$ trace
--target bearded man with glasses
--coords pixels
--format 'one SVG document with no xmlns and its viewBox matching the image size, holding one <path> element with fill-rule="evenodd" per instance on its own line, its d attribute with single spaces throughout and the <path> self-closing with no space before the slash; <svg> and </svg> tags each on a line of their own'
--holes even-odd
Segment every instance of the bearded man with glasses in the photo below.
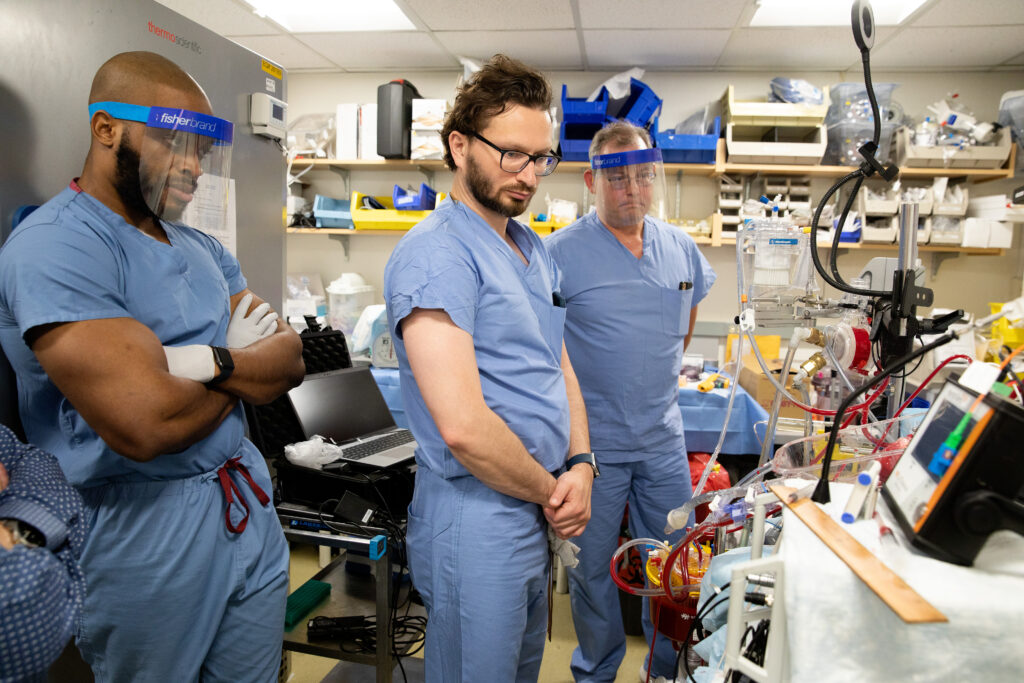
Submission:
<svg viewBox="0 0 1024 683">
<path fill-rule="evenodd" d="M 618 544 L 618 533 L 625 506 L 629 503 L 629 526 L 633 538 L 662 538 L 668 512 L 688 500 L 692 491 L 678 399 L 678 379 L 683 352 L 692 335 L 698 305 L 715 281 L 715 273 L 688 234 L 656 217 L 664 214 L 664 173 L 659 149 L 652 149 L 646 130 L 621 121 L 607 125 L 595 135 L 590 148 L 591 167 L 583 176 L 595 199 L 596 210 L 544 240 L 563 275 L 562 292 L 567 302 L 565 342 L 588 409 L 592 445 L 603 472 L 593 484 L 593 517 L 578 541 L 580 565 L 568 570 L 573 616 L 579 644 L 572 657 L 571 668 L 575 681 L 614 681 L 625 652 L 625 638 L 616 587 L 609 574 L 609 562 Z M 656 638 L 652 663 L 643 665 L 640 680 L 662 681 L 674 679 L 675 653 L 668 638 Z M 654 636 L 648 601 L 644 601 L 642 624 L 649 644 Z"/>
<path fill-rule="evenodd" d="M 402 398 L 418 447 L 414 496 L 408 511 L 408 554 L 413 582 L 423 597 L 428 616 L 425 656 L 426 681 L 530 681 L 539 676 L 548 612 L 549 569 L 548 526 L 562 539 L 579 535 L 590 517 L 590 490 L 595 471 L 583 401 L 562 340 L 565 312 L 558 271 L 537 234 L 511 218 L 525 212 L 542 176 L 551 174 L 560 159 L 552 152 L 551 92 L 542 75 L 519 62 L 498 54 L 460 88 L 442 132 L 447 166 L 454 172 L 451 196 L 401 240 L 386 266 L 384 286 L 389 326 L 400 366 Z"/>
</svg>

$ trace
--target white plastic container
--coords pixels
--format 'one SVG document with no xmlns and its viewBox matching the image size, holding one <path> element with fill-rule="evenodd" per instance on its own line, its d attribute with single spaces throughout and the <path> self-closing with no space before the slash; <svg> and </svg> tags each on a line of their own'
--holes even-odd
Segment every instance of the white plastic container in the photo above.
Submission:
<svg viewBox="0 0 1024 683">
<path fill-rule="evenodd" d="M 328 315 L 328 321 L 332 328 L 340 330 L 347 336 L 351 336 L 357 322 L 363 310 L 374 301 L 375 289 L 372 285 L 367 285 L 362 276 L 357 273 L 344 273 L 326 288 L 329 300 Z"/>
</svg>

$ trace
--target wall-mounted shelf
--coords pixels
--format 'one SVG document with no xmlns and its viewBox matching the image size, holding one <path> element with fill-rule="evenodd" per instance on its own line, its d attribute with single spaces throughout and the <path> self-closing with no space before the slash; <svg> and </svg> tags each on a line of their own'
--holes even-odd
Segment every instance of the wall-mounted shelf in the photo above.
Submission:
<svg viewBox="0 0 1024 683">
<path fill-rule="evenodd" d="M 392 235 L 401 237 L 406 231 L 399 230 L 357 230 L 349 228 L 300 228 L 295 227 L 286 229 L 287 234 L 306 235 L 322 235 L 339 237 Z M 926 245 L 918 245 L 918 251 L 955 254 L 997 256 L 1003 254 L 1005 250 L 998 248 L 962 247 L 954 245 Z M 695 243 L 702 246 L 719 247 L 735 247 L 735 238 L 722 235 L 721 214 L 712 214 L 712 236 L 694 236 Z M 868 244 L 843 242 L 839 244 L 839 249 L 889 250 L 894 251 L 899 247 L 895 244 L 873 243 Z M 831 246 L 819 242 L 818 249 Z"/>
<path fill-rule="evenodd" d="M 715 164 L 684 164 L 668 163 L 664 165 L 667 174 L 678 174 L 707 177 L 713 177 L 728 174 L 746 175 L 760 173 L 775 175 L 804 175 L 816 177 L 840 177 L 857 170 L 853 166 L 748 164 L 732 163 L 727 160 L 724 139 L 718 139 Z M 300 170 L 308 166 L 337 170 L 419 171 L 430 174 L 447 170 L 442 160 L 348 160 L 326 159 L 296 159 L 293 163 L 293 169 Z M 954 178 L 966 178 L 977 181 L 1013 178 L 1017 148 L 1013 144 L 1009 159 L 1002 169 L 966 168 L 900 168 L 900 178 L 931 178 L 944 176 Z M 555 172 L 581 172 L 590 166 L 587 162 L 561 162 Z"/>
</svg>

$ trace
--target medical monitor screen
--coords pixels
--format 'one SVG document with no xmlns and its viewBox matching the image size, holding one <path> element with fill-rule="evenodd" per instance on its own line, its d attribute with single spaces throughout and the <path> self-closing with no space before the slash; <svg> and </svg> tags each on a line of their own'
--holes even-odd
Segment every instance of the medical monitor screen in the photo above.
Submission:
<svg viewBox="0 0 1024 683">
<path fill-rule="evenodd" d="M 927 469 L 933 456 L 949 435 L 954 431 L 974 400 L 976 396 L 954 381 L 946 383 L 886 483 L 887 490 L 910 525 L 915 526 L 925 514 L 931 497 L 942 478 Z M 977 422 L 972 417 L 964 433 L 965 439 Z"/>
<path fill-rule="evenodd" d="M 368 366 L 339 370 L 307 376 L 302 384 L 287 392 L 307 439 L 317 434 L 340 444 L 396 425 Z"/>
</svg>

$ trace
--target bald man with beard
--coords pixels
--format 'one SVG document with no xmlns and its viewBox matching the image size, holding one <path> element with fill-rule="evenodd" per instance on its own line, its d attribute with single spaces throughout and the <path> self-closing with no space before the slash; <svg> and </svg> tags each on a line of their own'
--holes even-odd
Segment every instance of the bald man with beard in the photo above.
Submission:
<svg viewBox="0 0 1024 683">
<path fill-rule="evenodd" d="M 288 551 L 270 499 L 271 482 L 264 459 L 245 437 L 241 400 L 265 404 L 299 383 L 304 375 L 300 339 L 248 287 L 237 260 L 211 237 L 177 222 L 196 188 L 204 155 L 231 138 L 206 139 L 200 134 L 161 130 L 145 117 L 154 107 L 173 108 L 183 120 L 218 122 L 201 87 L 174 63 L 154 53 L 132 52 L 111 57 L 96 73 L 89 99 L 91 143 L 82 174 L 17 227 L 0 251 L 0 341 L 18 376 L 20 415 L 29 440 L 55 455 L 70 482 L 82 493 L 90 532 L 80 559 L 88 590 L 76 643 L 99 681 L 273 681 L 277 679 L 288 581 Z"/>
</svg>

